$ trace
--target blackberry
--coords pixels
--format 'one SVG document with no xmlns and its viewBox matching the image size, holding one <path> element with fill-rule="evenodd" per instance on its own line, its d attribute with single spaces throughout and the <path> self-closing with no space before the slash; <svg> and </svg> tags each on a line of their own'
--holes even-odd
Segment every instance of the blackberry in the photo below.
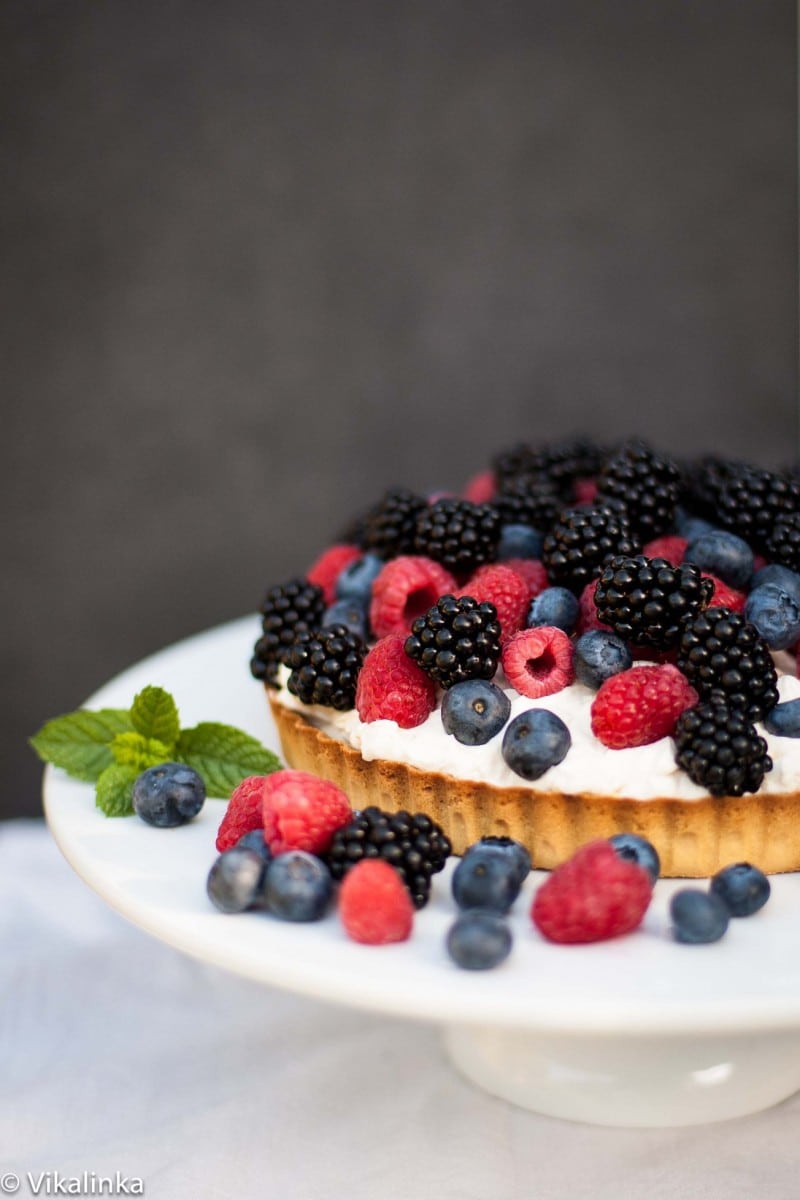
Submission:
<svg viewBox="0 0 800 1200">
<path fill-rule="evenodd" d="M 478 566 L 495 560 L 501 529 L 501 520 L 498 511 L 490 504 L 474 504 L 469 501 L 445 498 L 427 507 L 417 517 L 414 544 L 414 552 L 437 561 L 452 571 L 469 574 Z"/>
<path fill-rule="evenodd" d="M 529 526 L 541 531 L 549 530 L 561 507 L 561 503 L 550 482 L 542 475 L 523 475 L 509 481 L 495 497 L 492 503 L 500 515 L 502 525 L 517 524 Z"/>
<path fill-rule="evenodd" d="M 504 490 L 507 483 L 516 478 L 534 475 L 545 478 L 564 503 L 571 503 L 574 498 L 574 485 L 576 478 L 593 478 L 602 464 L 603 450 L 587 438 L 573 438 L 567 440 L 535 447 L 525 444 L 521 444 L 496 456 L 493 463 L 493 468 L 500 490 Z"/>
<path fill-rule="evenodd" d="M 678 645 L 677 667 L 685 675 L 704 701 L 717 701 L 744 712 L 752 721 L 762 720 L 778 701 L 777 674 L 769 649 L 753 625 L 740 614 L 724 607 L 712 607 L 685 622 Z"/>
<path fill-rule="evenodd" d="M 416 909 L 423 908 L 429 899 L 431 877 L 442 870 L 452 848 L 449 840 L 439 826 L 425 813 L 387 812 L 375 805 L 355 813 L 349 823 L 335 832 L 325 860 L 335 881 L 341 880 L 355 864 L 365 858 L 381 858 L 397 869 L 410 893 Z"/>
<path fill-rule="evenodd" d="M 587 583 L 597 575 L 607 560 L 616 555 L 634 555 L 639 547 L 633 536 L 624 506 L 603 503 L 585 507 L 567 509 L 559 515 L 545 538 L 542 556 L 551 584 L 567 587 L 578 595 Z"/>
<path fill-rule="evenodd" d="M 518 477 L 535 473 L 537 469 L 534 449 L 528 443 L 519 443 L 513 447 L 497 454 L 492 461 L 492 470 L 498 487 L 501 491 L 506 485 Z"/>
<path fill-rule="evenodd" d="M 681 473 L 675 463 L 656 454 L 642 440 L 624 443 L 605 463 L 597 479 L 599 499 L 612 498 L 624 503 L 633 529 L 645 542 L 666 532 L 672 527 L 681 490 Z"/>
<path fill-rule="evenodd" d="M 639 555 L 634 557 L 616 556 L 609 561 L 600 574 L 594 596 L 598 618 L 602 624 L 610 626 L 619 637 L 637 646 L 666 649 L 675 644 L 681 635 L 683 619 L 695 615 L 706 608 L 713 594 L 714 584 L 712 580 L 703 578 L 700 568 L 687 562 L 674 567 L 664 558 L 649 558 Z"/>
<path fill-rule="evenodd" d="M 284 653 L 283 661 L 291 670 L 287 689 L 304 703 L 324 705 L 342 711 L 354 708 L 357 678 L 367 651 L 364 641 L 342 624 L 335 624 L 310 633 L 300 635 Z"/>
<path fill-rule="evenodd" d="M 296 634 L 308 634 L 320 627 L 326 606 L 322 588 L 301 578 L 295 578 L 281 585 L 274 586 L 267 592 L 261 607 L 263 634 L 256 643 L 250 666 L 254 677 L 274 687 L 283 654 L 293 641 Z"/>
<path fill-rule="evenodd" d="M 800 512 L 794 511 L 778 518 L 766 542 L 766 548 L 772 561 L 789 568 L 796 572 L 800 572 Z"/>
<path fill-rule="evenodd" d="M 412 623 L 411 632 L 405 642 L 405 652 L 436 682 L 446 689 L 469 679 L 491 679 L 496 672 L 500 659 L 500 645 L 501 629 L 494 605 L 488 602 L 480 603 L 472 597 L 447 595 L 441 597 L 427 612 Z"/>
<path fill-rule="evenodd" d="M 758 551 L 768 550 L 775 525 L 778 521 L 794 515 L 800 508 L 800 480 L 778 473 L 746 464 L 736 464 L 728 467 L 717 498 L 717 523 L 736 533 Z"/>
<path fill-rule="evenodd" d="M 683 463 L 683 471 L 686 484 L 688 508 L 692 511 L 716 523 L 720 495 L 728 480 L 737 470 L 745 465 L 737 460 L 728 460 L 712 455 L 705 455 L 698 460 Z"/>
<path fill-rule="evenodd" d="M 688 709 L 679 717 L 674 735 L 676 746 L 676 762 L 694 782 L 716 796 L 737 796 L 758 790 L 766 773 L 772 769 L 772 761 L 767 752 L 767 741 L 757 734 L 755 727 L 742 710 L 717 702 L 710 702 Z"/>
<path fill-rule="evenodd" d="M 428 506 L 425 499 L 406 489 L 397 488 L 387 491 L 382 499 L 367 515 L 364 522 L 363 544 L 366 549 L 383 558 L 388 559 L 413 552 L 416 522 L 418 517 Z"/>
</svg>

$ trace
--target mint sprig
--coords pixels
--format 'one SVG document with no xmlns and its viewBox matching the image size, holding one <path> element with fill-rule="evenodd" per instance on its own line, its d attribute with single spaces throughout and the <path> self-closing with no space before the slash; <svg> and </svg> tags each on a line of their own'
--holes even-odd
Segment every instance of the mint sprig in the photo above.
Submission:
<svg viewBox="0 0 800 1200">
<path fill-rule="evenodd" d="M 168 761 L 186 763 L 203 777 L 208 795 L 227 798 L 243 779 L 252 775 L 268 775 L 282 766 L 278 758 L 255 738 L 232 726 L 208 721 L 181 731 L 177 706 L 171 694 L 160 687 L 148 686 L 136 695 L 130 709 L 78 710 L 47 722 L 29 742 L 40 759 L 66 771 L 71 777 L 96 784 L 96 804 L 108 817 L 132 814 L 132 786 L 141 771 Z"/>
</svg>

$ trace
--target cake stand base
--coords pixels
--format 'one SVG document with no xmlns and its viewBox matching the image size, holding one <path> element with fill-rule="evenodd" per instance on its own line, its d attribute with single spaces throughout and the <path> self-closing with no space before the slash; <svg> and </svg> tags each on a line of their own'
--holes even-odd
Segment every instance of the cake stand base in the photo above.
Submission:
<svg viewBox="0 0 800 1200">
<path fill-rule="evenodd" d="M 796 1032 L 639 1036 L 539 1034 L 485 1027 L 451 1026 L 445 1029 L 445 1044 L 453 1063 L 469 1080 L 494 1095 L 541 1114 L 597 1125 L 637 1127 L 675 1127 L 725 1120 L 751 1114 L 774 1105 L 800 1090 L 800 1035 Z"/>
</svg>

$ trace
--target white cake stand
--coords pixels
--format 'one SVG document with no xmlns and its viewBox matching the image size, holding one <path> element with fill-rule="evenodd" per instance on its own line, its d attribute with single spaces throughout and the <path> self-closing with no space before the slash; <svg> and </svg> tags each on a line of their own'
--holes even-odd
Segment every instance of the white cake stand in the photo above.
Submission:
<svg viewBox="0 0 800 1200">
<path fill-rule="evenodd" d="M 431 904 L 417 916 L 412 940 L 396 947 L 362 947 L 347 940 L 334 913 L 315 925 L 289 925 L 262 914 L 223 916 L 206 900 L 205 877 L 215 856 L 214 837 L 225 803 L 212 799 L 193 823 L 175 830 L 154 830 L 135 817 L 107 820 L 94 806 L 93 789 L 48 768 L 44 786 L 47 819 L 59 847 L 81 878 L 121 914 L 154 936 L 195 957 L 266 984 L 365 1009 L 439 1023 L 451 1058 L 464 1075 L 491 1093 L 541 1113 L 598 1124 L 632 1126 L 687 1125 L 736 1117 L 774 1105 L 800 1088 L 800 876 L 774 877 L 771 902 L 756 917 L 732 922 L 725 939 L 709 947 L 677 946 L 668 936 L 668 899 L 679 883 L 660 881 L 642 930 L 624 938 L 584 947 L 558 947 L 541 940 L 528 918 L 530 898 L 541 877 L 531 877 L 511 916 L 516 946 L 504 966 L 489 973 L 468 973 L 453 967 L 444 950 L 444 935 L 454 916 L 447 871 L 435 879 Z M 249 678 L 247 664 L 259 625 L 251 616 L 184 641 L 130 668 L 88 700 L 86 707 L 128 706 L 135 692 L 150 682 L 170 689 L 179 704 L 183 725 L 215 719 L 238 725 L 279 749 L 261 687 Z"/>
</svg>

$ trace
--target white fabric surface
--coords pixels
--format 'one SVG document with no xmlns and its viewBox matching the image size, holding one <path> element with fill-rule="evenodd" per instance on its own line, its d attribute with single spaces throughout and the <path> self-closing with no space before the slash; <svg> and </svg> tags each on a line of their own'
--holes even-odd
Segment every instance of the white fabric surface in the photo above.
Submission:
<svg viewBox="0 0 800 1200">
<path fill-rule="evenodd" d="M 755 1117 L 685 1130 L 628 1131 L 581 1126 L 537 1116 L 487 1096 L 459 1078 L 444 1057 L 437 1029 L 325 1005 L 240 980 L 186 958 L 128 925 L 83 885 L 61 858 L 43 825 L 35 822 L 0 823 L 0 1177 L 4 1171 L 140 1175 L 150 1200 L 252 1197 L 261 1200 L 500 1200 L 623 1200 L 630 1196 L 659 1200 L 781 1200 L 798 1196 L 800 1096 Z"/>
</svg>

